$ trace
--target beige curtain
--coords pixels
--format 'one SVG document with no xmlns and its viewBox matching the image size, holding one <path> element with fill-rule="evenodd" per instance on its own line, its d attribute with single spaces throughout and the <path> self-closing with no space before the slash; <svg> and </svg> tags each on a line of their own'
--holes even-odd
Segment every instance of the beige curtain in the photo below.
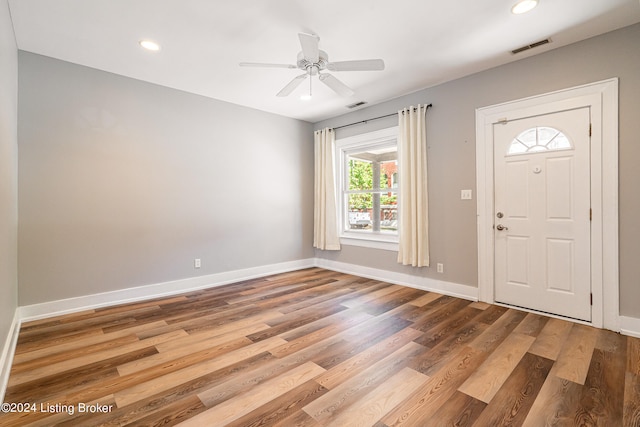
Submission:
<svg viewBox="0 0 640 427">
<path fill-rule="evenodd" d="M 333 129 L 326 128 L 314 132 L 315 156 L 314 204 L 314 247 L 324 250 L 340 250 L 337 214 L 335 185 L 334 178 L 334 148 L 335 138 Z"/>
<path fill-rule="evenodd" d="M 399 122 L 398 150 L 399 154 L 399 182 L 400 186 L 399 199 L 399 208 L 400 222 L 398 262 L 407 265 L 411 265 L 416 267 L 429 266 L 428 217 L 427 164 L 426 123 L 425 115 L 427 106 L 418 105 L 416 109 L 412 107 L 398 112 Z"/>
</svg>

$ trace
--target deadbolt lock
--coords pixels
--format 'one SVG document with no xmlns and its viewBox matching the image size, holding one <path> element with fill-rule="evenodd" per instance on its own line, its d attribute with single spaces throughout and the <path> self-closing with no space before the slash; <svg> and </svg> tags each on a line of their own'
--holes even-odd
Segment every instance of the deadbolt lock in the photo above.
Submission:
<svg viewBox="0 0 640 427">
<path fill-rule="evenodd" d="M 498 217 L 496 218 L 503 218 L 504 214 L 502 212 L 498 212 L 496 216 Z"/>
</svg>

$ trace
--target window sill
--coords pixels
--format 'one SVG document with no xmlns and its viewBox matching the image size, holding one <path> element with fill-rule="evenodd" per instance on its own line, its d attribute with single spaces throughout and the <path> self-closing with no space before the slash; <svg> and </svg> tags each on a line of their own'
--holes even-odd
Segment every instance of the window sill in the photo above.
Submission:
<svg viewBox="0 0 640 427">
<path fill-rule="evenodd" d="M 377 239 L 373 236 L 365 236 L 359 237 L 342 235 L 340 238 L 340 243 L 343 245 L 364 247 L 369 248 L 378 249 L 398 252 L 398 243 L 395 241 L 386 241 Z"/>
</svg>

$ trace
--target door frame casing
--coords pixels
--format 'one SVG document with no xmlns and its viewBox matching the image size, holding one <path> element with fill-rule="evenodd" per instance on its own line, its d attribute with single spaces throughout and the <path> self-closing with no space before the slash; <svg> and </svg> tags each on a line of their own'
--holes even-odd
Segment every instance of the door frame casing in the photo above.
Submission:
<svg viewBox="0 0 640 427">
<path fill-rule="evenodd" d="M 493 127 L 496 123 L 582 107 L 589 107 L 591 111 L 591 201 L 592 205 L 591 238 L 591 286 L 593 298 L 591 325 L 619 332 L 619 325 L 618 206 L 618 78 L 602 81 L 517 100 L 476 109 L 476 161 L 478 264 L 478 296 L 480 301 L 494 304 L 494 158 Z"/>
</svg>

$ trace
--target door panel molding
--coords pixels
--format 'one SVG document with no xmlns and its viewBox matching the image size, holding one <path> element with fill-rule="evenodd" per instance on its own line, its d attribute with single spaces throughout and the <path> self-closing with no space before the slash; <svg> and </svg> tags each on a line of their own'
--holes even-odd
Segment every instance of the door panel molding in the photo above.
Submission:
<svg viewBox="0 0 640 427">
<path fill-rule="evenodd" d="M 477 109 L 476 114 L 476 168 L 477 198 L 478 266 L 478 284 L 479 300 L 490 303 L 494 302 L 494 169 L 493 124 L 506 121 L 589 106 L 592 112 L 591 135 L 591 188 L 592 210 L 591 233 L 591 274 L 593 301 L 591 325 L 620 332 L 619 301 L 618 232 L 618 78 L 589 84 Z"/>
</svg>

